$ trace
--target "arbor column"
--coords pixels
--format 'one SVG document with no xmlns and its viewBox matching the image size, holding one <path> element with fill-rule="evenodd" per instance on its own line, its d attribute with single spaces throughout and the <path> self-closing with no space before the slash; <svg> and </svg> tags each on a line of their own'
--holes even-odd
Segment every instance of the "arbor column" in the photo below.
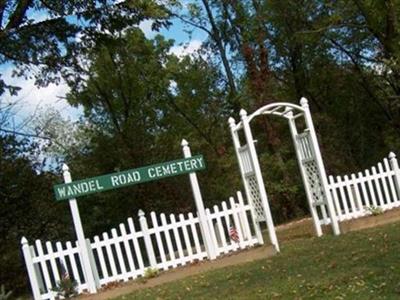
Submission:
<svg viewBox="0 0 400 300">
<path fill-rule="evenodd" d="M 260 194 L 261 200 L 262 205 L 268 229 L 270 240 L 272 244 L 278 252 L 280 251 L 278 241 L 276 235 L 275 229 L 269 204 L 260 167 L 256 151 L 254 144 L 254 141 L 250 127 L 246 111 L 243 108 L 240 112 L 243 128 L 245 134 L 246 140 L 249 150 L 252 164 Z"/>
<path fill-rule="evenodd" d="M 319 173 L 322 187 L 326 198 L 327 206 L 332 227 L 334 235 L 340 235 L 340 230 L 336 214 L 333 204 L 332 196 L 330 192 L 325 169 L 317 138 L 314 127 L 313 122 L 309 108 L 308 101 L 304 96 L 300 101 L 301 106 L 304 110 L 304 114 L 306 125 L 310 132 L 310 137 L 314 152 L 315 158 L 314 157 Z"/>
<path fill-rule="evenodd" d="M 235 121 L 231 116 L 228 121 L 230 127 L 232 138 L 237 159 L 242 180 L 244 186 L 247 199 L 250 205 L 251 209 L 252 220 L 258 242 L 262 245 L 264 242 L 261 230 L 260 223 L 256 221 L 256 214 L 253 201 L 251 197 L 250 188 L 247 181 L 243 165 L 242 159 L 239 152 L 240 144 L 238 133 L 236 127 Z"/>
<path fill-rule="evenodd" d="M 311 192 L 309 188 L 304 168 L 301 161 L 302 158 L 300 153 L 299 144 L 296 138 L 298 133 L 295 122 L 293 118 L 293 112 L 287 113 L 289 126 L 294 146 L 297 158 L 298 164 L 302 178 L 304 187 L 306 194 L 310 210 L 313 220 L 314 226 L 317 236 L 322 236 L 322 230 L 321 226 L 316 209 L 312 203 L 312 196 Z"/>
</svg>

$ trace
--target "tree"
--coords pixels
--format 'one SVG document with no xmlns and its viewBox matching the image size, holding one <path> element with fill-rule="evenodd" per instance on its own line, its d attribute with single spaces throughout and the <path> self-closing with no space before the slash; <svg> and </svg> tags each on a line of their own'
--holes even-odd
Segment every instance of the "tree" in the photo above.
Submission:
<svg viewBox="0 0 400 300">
<path fill-rule="evenodd" d="M 81 51 L 80 39 L 86 36 L 94 37 L 105 31 L 114 34 L 132 26 L 137 25 L 143 20 L 151 18 L 153 22 L 153 28 L 157 29 L 167 24 L 168 12 L 154 1 L 122 1 L 117 4 L 112 1 L 80 1 L 74 0 L 54 2 L 38 0 L 5 0 L 0 2 L 0 64 L 13 64 L 16 68 L 14 72 L 15 76 L 35 76 L 37 85 L 45 85 L 51 82 L 58 82 L 60 78 L 60 72 L 67 69 L 76 63 L 75 59 L 77 54 Z M 0 78 L 0 96 L 7 90 L 13 95 L 17 93 L 18 87 L 9 85 Z"/>
<path fill-rule="evenodd" d="M 67 240 L 73 236 L 71 222 L 68 218 L 68 206 L 60 205 L 53 200 L 52 185 L 55 179 L 53 174 L 43 171 L 41 165 L 32 162 L 38 154 L 37 145 L 26 140 L 17 139 L 12 135 L 2 136 L 0 138 L 0 181 L 2 187 L 0 191 L 0 250 L 2 254 L 0 258 L 0 267 L 2 271 L 0 275 L 0 281 L 9 289 L 13 289 L 17 294 L 27 288 L 25 265 L 19 251 L 21 238 L 25 235 L 31 242 L 35 239 L 50 240 Z"/>
<path fill-rule="evenodd" d="M 182 152 L 180 142 L 182 138 L 188 139 L 195 151 L 201 151 L 210 163 L 210 171 L 217 175 L 223 172 L 212 163 L 218 159 L 225 160 L 226 141 L 230 142 L 225 122 L 221 122 L 221 117 L 227 119 L 226 96 L 219 70 L 200 55 L 191 57 L 178 58 L 170 53 L 171 42 L 158 36 L 151 40 L 147 39 L 139 29 L 133 28 L 116 37 L 106 36 L 86 52 L 87 69 L 81 68 L 74 78 L 85 78 L 78 82 L 70 81 L 71 91 L 66 97 L 72 105 L 81 105 L 84 110 L 83 122 L 91 124 L 86 130 L 89 146 L 82 152 L 77 151 L 67 158 L 74 178 L 80 178 L 132 168 L 180 157 Z M 162 181 L 135 186 L 114 192 L 105 193 L 93 196 L 90 200 L 82 201 L 82 213 L 91 211 L 87 217 L 93 226 L 89 231 L 99 233 L 103 229 L 120 222 L 123 216 L 131 216 L 133 211 L 140 208 L 149 211 L 153 210 L 167 212 L 174 208 L 184 212 L 193 208 L 189 183 L 185 177 L 182 185 L 182 178 L 171 178 Z M 205 197 L 212 193 L 214 202 L 228 188 L 224 186 L 212 191 L 219 184 L 207 175 L 206 180 L 211 184 L 204 191 Z M 118 206 L 113 201 L 118 193 Z"/>
<path fill-rule="evenodd" d="M 367 166 L 385 154 L 381 149 L 396 148 L 398 109 L 396 91 L 396 50 L 398 4 L 394 1 L 297 1 L 210 1 L 190 2 L 187 12 L 180 10 L 178 17 L 189 25 L 199 28 L 208 34 L 208 39 L 204 46 L 214 55 L 214 60 L 221 61 L 225 75 L 230 83 L 228 70 L 232 70 L 240 106 L 251 111 L 274 100 L 297 101 L 304 95 L 310 100 L 317 126 L 329 173 L 348 171 Z M 301 199 L 302 195 L 295 190 L 286 195 L 282 187 L 293 185 L 293 177 L 286 176 L 293 171 L 292 157 L 288 156 L 292 148 L 285 126 L 264 119 L 254 127 L 255 135 L 264 134 L 266 138 L 260 139 L 257 146 L 260 153 L 267 152 L 262 160 L 269 164 L 265 175 L 269 183 L 267 188 L 273 199 L 290 202 L 295 198 Z"/>
</svg>

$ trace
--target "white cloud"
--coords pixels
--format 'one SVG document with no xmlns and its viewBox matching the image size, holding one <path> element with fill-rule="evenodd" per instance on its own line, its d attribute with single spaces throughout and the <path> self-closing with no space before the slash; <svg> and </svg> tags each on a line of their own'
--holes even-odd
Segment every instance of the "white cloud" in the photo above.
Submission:
<svg viewBox="0 0 400 300">
<path fill-rule="evenodd" d="M 40 88 L 36 87 L 34 83 L 34 79 L 30 78 L 26 79 L 21 77 L 11 77 L 13 67 L 10 66 L 2 72 L 2 79 L 8 84 L 21 87 L 21 90 L 19 91 L 17 96 L 11 96 L 7 93 L 3 94 L 2 96 L 4 103 L 16 103 L 14 111 L 16 113 L 14 122 L 18 123 L 32 115 L 39 109 L 44 109 L 49 106 L 54 108 L 60 111 L 63 117 L 68 117 L 72 119 L 77 119 L 81 114 L 81 110 L 71 107 L 64 98 L 69 90 L 68 86 L 63 82 L 57 85 L 55 84 L 51 84 L 46 87 Z"/>
<path fill-rule="evenodd" d="M 170 49 L 170 53 L 174 54 L 179 57 L 181 58 L 184 56 L 188 55 L 192 55 L 196 53 L 196 51 L 200 49 L 202 44 L 202 41 L 198 40 L 193 40 L 188 43 L 184 44 L 185 45 L 174 46 Z"/>
<path fill-rule="evenodd" d="M 139 25 L 139 28 L 142 30 L 146 37 L 146 38 L 150 39 L 154 37 L 156 33 L 156 32 L 152 30 L 152 26 L 153 22 L 152 20 L 144 20 L 146 21 L 142 21 Z"/>
</svg>

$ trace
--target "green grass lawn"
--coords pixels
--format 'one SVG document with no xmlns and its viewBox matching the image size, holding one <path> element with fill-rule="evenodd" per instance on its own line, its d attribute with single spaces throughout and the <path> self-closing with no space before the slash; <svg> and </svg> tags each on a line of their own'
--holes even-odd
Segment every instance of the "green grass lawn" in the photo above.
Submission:
<svg viewBox="0 0 400 300">
<path fill-rule="evenodd" d="M 315 238 L 287 241 L 281 244 L 281 253 L 271 258 L 241 265 L 220 269 L 149 289 L 144 289 L 115 299 L 266 299 L 400 299 L 400 222 L 357 232 L 348 233 L 339 237 L 327 235 L 321 238 Z"/>
</svg>

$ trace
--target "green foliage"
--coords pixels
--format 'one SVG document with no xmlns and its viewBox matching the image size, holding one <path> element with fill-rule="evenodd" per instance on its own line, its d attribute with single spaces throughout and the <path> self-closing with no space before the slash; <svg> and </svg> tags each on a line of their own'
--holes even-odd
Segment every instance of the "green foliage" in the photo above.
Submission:
<svg viewBox="0 0 400 300">
<path fill-rule="evenodd" d="M 352 232 L 336 237 L 327 235 L 321 238 L 295 239 L 281 244 L 281 253 L 270 258 L 239 265 L 219 269 L 193 276 L 166 284 L 133 292 L 114 299 L 152 299 L 158 297 L 164 299 L 294 299 L 399 299 L 400 275 L 397 269 L 400 246 L 400 223 L 396 223 L 361 231 Z"/>
<path fill-rule="evenodd" d="M 5 300 L 10 299 L 11 295 L 12 295 L 12 291 L 8 291 L 8 293 L 5 289 L 5 286 L 2 284 L 0 288 L 0 300 Z"/>
<path fill-rule="evenodd" d="M 384 212 L 382 208 L 380 207 L 368 206 L 370 207 L 366 207 L 366 210 L 372 214 L 374 216 L 380 215 Z"/>
<path fill-rule="evenodd" d="M 20 240 L 24 236 L 31 241 L 37 239 L 50 240 L 54 239 L 63 240 L 71 238 L 70 223 L 68 207 L 58 204 L 53 200 L 52 185 L 55 179 L 53 174 L 43 171 L 40 164 L 34 163 L 38 150 L 37 145 L 33 144 L 26 140 L 19 140 L 11 136 L 0 136 L 0 181 L 2 185 L 0 192 L 0 234 L 1 238 L 0 249 L 0 269 L 5 271 L 0 272 L 0 281 L 12 286 L 16 294 L 20 293 L 26 286 L 27 275 L 22 256 L 19 250 L 21 245 Z"/>
<path fill-rule="evenodd" d="M 57 293 L 58 300 L 59 299 L 70 299 L 78 295 L 77 290 L 77 282 L 68 277 L 67 278 L 63 278 L 59 281 L 57 282 L 57 286 L 52 290 Z"/>
<path fill-rule="evenodd" d="M 147 268 L 146 270 L 145 268 L 144 277 L 146 279 L 148 279 L 156 277 L 160 274 L 159 270 L 155 268 Z"/>
</svg>

